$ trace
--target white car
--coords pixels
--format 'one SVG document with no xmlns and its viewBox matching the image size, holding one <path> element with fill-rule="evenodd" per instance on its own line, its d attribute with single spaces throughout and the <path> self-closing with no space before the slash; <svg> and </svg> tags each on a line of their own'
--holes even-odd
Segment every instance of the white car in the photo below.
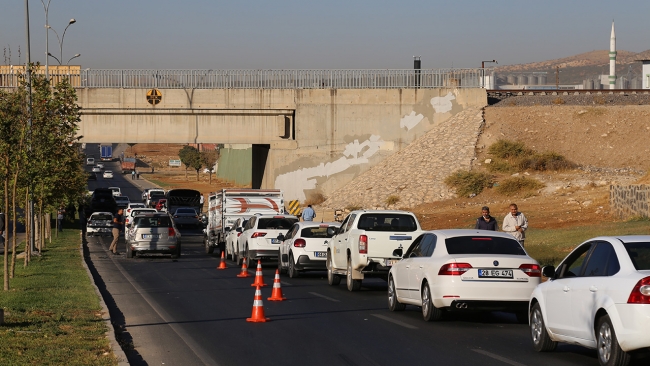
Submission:
<svg viewBox="0 0 650 366">
<path fill-rule="evenodd" d="M 238 251 L 238 237 L 242 235 L 243 228 L 246 224 L 249 218 L 250 217 L 239 217 L 235 222 L 229 229 L 225 239 L 225 245 L 226 257 L 230 258 L 234 261 L 237 261 L 236 254 Z"/>
<path fill-rule="evenodd" d="M 130 201 L 130 199 L 126 196 L 116 196 L 114 197 L 117 204 L 118 208 L 125 208 L 129 205 Z"/>
<path fill-rule="evenodd" d="M 112 192 L 112 194 L 114 197 L 117 196 L 121 196 L 121 189 L 118 187 L 108 187 Z"/>
<path fill-rule="evenodd" d="M 126 216 L 130 215 L 132 209 L 137 208 L 145 208 L 147 207 L 143 204 L 145 203 L 137 202 L 130 202 L 127 206 L 124 212 Z"/>
<path fill-rule="evenodd" d="M 89 157 L 89 158 L 86 159 L 86 165 L 90 165 L 91 166 L 95 164 L 94 158 Z"/>
<path fill-rule="evenodd" d="M 93 166 L 91 170 L 93 173 L 97 173 L 101 172 L 101 171 L 100 167 L 95 165 L 96 166 Z"/>
<path fill-rule="evenodd" d="M 388 284 L 388 304 L 391 311 L 403 310 L 406 304 L 420 306 L 425 321 L 439 320 L 446 311 L 470 312 L 475 311 L 503 311 L 514 312 L 519 322 L 527 322 L 528 298 L 542 278 L 539 264 L 527 254 L 522 246 L 510 234 L 483 230 L 454 229 L 428 231 L 416 238 L 403 255 L 403 258 L 393 265 L 389 273 Z M 401 255 L 401 249 L 396 249 L 394 254 Z"/>
<path fill-rule="evenodd" d="M 109 170 L 107 170 L 103 172 L 103 175 L 102 175 L 104 179 L 112 179 L 113 177 L 113 172 Z"/>
<path fill-rule="evenodd" d="M 280 234 L 286 233 L 295 223 L 299 221 L 298 217 L 291 215 L 263 215 L 257 214 L 250 218 L 243 229 L 242 235 L 238 239 L 238 261 L 239 265 L 246 257 L 250 266 L 253 262 L 253 260 L 271 258 L 275 260 L 278 257 L 280 240 L 276 237 Z"/>
<path fill-rule="evenodd" d="M 599 237 L 588 240 L 577 247 L 555 268 L 551 266 L 544 267 L 541 272 L 550 279 L 536 287 L 530 299 L 530 329 L 534 347 L 538 351 L 553 351 L 559 341 L 597 349 L 599 364 L 604 365 L 626 365 L 630 359 L 630 352 L 650 347 L 650 236 L 619 236 L 615 237 Z"/>
<path fill-rule="evenodd" d="M 281 273 L 287 273 L 291 279 L 299 276 L 301 272 L 311 270 L 326 270 L 327 246 L 329 241 L 333 235 L 335 230 L 328 230 L 329 228 L 336 229 L 340 227 L 341 223 L 335 222 L 320 223 L 311 221 L 296 222 L 287 233 L 278 237 L 282 241 L 278 258 L 278 267 Z"/>
<path fill-rule="evenodd" d="M 128 228 L 133 221 L 135 216 L 142 214 L 153 213 L 157 213 L 158 211 L 154 209 L 150 208 L 132 208 L 129 212 L 125 214 L 125 224 Z"/>
<path fill-rule="evenodd" d="M 104 169 L 104 164 L 100 162 L 96 164 L 97 167 L 101 169 Z"/>
<path fill-rule="evenodd" d="M 97 236 L 112 235 L 113 222 L 113 217 L 112 213 L 108 212 L 96 212 L 91 214 L 87 221 L 86 232 L 86 236 Z"/>
</svg>

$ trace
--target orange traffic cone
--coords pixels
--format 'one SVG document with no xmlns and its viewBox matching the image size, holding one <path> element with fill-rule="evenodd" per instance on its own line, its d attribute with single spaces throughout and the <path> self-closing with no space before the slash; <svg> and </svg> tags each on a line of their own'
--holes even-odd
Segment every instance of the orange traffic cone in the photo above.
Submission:
<svg viewBox="0 0 650 366">
<path fill-rule="evenodd" d="M 242 278 L 249 277 L 250 277 L 250 274 L 248 273 L 247 266 L 247 258 L 243 258 L 242 266 L 240 274 L 239 274 L 236 276 Z"/>
<path fill-rule="evenodd" d="M 223 251 L 221 251 L 221 260 L 220 265 L 216 268 L 220 270 L 227 269 L 227 267 L 225 261 L 225 252 Z"/>
<path fill-rule="evenodd" d="M 256 271 L 255 280 L 253 284 L 250 286 L 255 286 L 264 287 L 268 285 L 264 283 L 262 271 L 261 260 L 258 260 L 257 268 Z"/>
<path fill-rule="evenodd" d="M 271 320 L 265 317 L 263 303 L 261 294 L 261 290 L 258 285 L 255 292 L 254 301 L 251 318 L 246 319 L 247 322 L 266 322 Z"/>
<path fill-rule="evenodd" d="M 280 278 L 279 269 L 276 269 L 276 271 L 273 285 L 272 296 L 267 300 L 272 301 L 283 301 L 287 299 L 284 297 L 282 292 Z"/>
</svg>

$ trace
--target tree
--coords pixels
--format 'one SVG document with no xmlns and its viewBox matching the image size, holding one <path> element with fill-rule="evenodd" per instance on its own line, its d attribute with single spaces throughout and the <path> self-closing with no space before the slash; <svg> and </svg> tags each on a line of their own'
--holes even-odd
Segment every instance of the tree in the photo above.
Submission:
<svg viewBox="0 0 650 366">
<path fill-rule="evenodd" d="M 214 172 L 214 169 L 218 159 L 219 155 L 217 151 L 218 150 L 209 150 L 205 151 L 205 150 L 201 152 L 200 151 L 200 156 L 203 167 L 204 165 L 209 171 L 209 184 L 211 184 L 212 173 Z"/>
<path fill-rule="evenodd" d="M 179 152 L 179 157 L 182 163 L 185 165 L 186 169 L 191 168 L 195 170 L 197 175 L 197 182 L 199 179 L 199 172 L 202 166 L 201 156 L 199 152 L 196 148 L 192 146 L 186 145 Z"/>
</svg>

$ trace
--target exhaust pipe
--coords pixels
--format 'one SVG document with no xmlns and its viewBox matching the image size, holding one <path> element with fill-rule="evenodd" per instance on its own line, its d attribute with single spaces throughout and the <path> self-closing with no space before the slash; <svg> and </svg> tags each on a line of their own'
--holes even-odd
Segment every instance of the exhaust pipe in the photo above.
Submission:
<svg viewBox="0 0 650 366">
<path fill-rule="evenodd" d="M 459 309 L 466 309 L 468 308 L 468 304 L 466 303 L 456 303 L 456 308 Z"/>
</svg>

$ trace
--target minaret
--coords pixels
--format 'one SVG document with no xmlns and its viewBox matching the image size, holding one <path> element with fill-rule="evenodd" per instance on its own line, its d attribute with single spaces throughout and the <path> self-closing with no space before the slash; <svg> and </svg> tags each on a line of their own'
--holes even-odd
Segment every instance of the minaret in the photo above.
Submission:
<svg viewBox="0 0 650 366">
<path fill-rule="evenodd" d="M 616 40 L 614 26 L 614 20 L 612 26 L 610 42 L 609 63 L 610 61 L 609 76 L 609 89 L 615 89 L 616 85 L 616 68 L 615 70 L 617 52 L 616 51 Z"/>
</svg>

